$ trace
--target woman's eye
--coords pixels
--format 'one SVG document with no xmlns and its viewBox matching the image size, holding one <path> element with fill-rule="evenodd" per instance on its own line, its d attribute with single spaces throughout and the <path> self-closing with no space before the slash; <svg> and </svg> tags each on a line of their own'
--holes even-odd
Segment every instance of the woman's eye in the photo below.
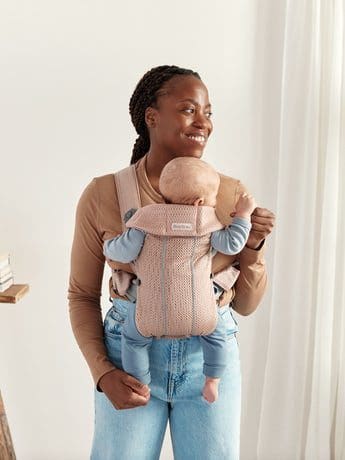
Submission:
<svg viewBox="0 0 345 460">
<path fill-rule="evenodd" d="M 193 111 L 196 109 L 192 108 L 187 108 L 183 110 L 187 111 Z M 213 114 L 213 112 L 207 112 L 208 116 L 209 119 Z"/>
</svg>

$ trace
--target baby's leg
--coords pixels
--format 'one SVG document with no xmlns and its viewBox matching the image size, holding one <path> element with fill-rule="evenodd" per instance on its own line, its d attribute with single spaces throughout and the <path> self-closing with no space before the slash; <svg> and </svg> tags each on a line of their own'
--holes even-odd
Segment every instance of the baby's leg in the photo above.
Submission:
<svg viewBox="0 0 345 460">
<path fill-rule="evenodd" d="M 140 334 L 135 321 L 135 316 L 136 304 L 129 304 L 127 316 L 123 325 L 121 341 L 121 352 L 123 369 L 143 383 L 148 385 L 151 381 L 151 378 L 149 362 L 149 349 L 152 343 L 152 337 L 146 337 Z"/>
<path fill-rule="evenodd" d="M 217 400 L 218 396 L 218 388 L 220 379 L 225 370 L 228 359 L 228 354 L 227 337 L 223 329 L 221 316 L 218 309 L 218 318 L 217 325 L 214 331 L 208 335 L 200 336 L 199 337 L 203 350 L 204 361 L 203 372 L 206 378 L 202 393 L 205 399 L 209 402 L 213 402 Z"/>
</svg>

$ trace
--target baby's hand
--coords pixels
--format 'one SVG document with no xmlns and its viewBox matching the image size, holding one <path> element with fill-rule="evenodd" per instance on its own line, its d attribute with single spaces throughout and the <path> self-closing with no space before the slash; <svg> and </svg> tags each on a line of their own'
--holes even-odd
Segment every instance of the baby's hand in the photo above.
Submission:
<svg viewBox="0 0 345 460">
<path fill-rule="evenodd" d="M 252 213 L 257 206 L 257 204 L 253 196 L 246 193 L 243 193 L 239 198 L 235 206 L 235 217 L 241 217 L 249 219 Z"/>
</svg>

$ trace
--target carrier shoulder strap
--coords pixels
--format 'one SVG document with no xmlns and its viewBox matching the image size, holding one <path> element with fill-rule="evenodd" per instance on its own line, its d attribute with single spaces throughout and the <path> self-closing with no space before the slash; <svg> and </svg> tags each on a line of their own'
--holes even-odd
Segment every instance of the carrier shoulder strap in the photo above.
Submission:
<svg viewBox="0 0 345 460">
<path fill-rule="evenodd" d="M 133 208 L 137 209 L 141 206 L 141 202 L 138 182 L 137 180 L 136 169 L 134 164 L 126 167 L 121 170 L 114 173 L 115 182 L 116 186 L 121 217 L 122 227 L 124 231 L 126 230 L 125 219 L 125 215 L 127 211 Z"/>
<path fill-rule="evenodd" d="M 137 209 L 141 206 L 141 202 L 136 172 L 134 163 L 131 165 L 120 170 L 114 173 L 115 186 L 116 186 L 122 226 L 123 231 L 127 231 L 125 217 L 127 212 L 133 208 Z M 121 296 L 126 296 L 131 300 L 135 300 L 137 295 L 132 293 L 131 298 L 129 292 L 132 287 L 132 280 L 137 277 L 133 274 L 119 269 L 112 268 L 112 273 L 111 282 L 115 293 Z M 134 265 L 131 262 L 130 265 L 135 273 Z"/>
</svg>

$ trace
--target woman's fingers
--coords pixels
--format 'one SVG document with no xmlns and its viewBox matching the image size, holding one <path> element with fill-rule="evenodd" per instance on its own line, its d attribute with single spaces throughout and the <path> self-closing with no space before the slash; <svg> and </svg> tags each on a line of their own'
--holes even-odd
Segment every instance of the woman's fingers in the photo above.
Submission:
<svg viewBox="0 0 345 460">
<path fill-rule="evenodd" d="M 140 395 L 144 396 L 148 395 L 150 391 L 149 386 L 141 382 L 129 374 L 127 374 L 124 379 L 124 383 Z"/>
<path fill-rule="evenodd" d="M 130 391 L 132 392 L 124 399 L 124 398 L 115 404 L 113 403 L 114 407 L 118 410 L 128 409 L 135 408 L 135 407 L 147 405 L 148 401 L 148 398 L 140 395 L 134 392 L 134 391 Z"/>
<path fill-rule="evenodd" d="M 124 390 L 118 393 L 117 394 L 117 405 L 114 407 L 119 410 L 133 408 L 140 406 L 146 405 L 148 402 L 150 397 L 150 393 L 147 394 L 147 396 L 141 395 L 139 394 L 126 384 L 124 384 Z"/>
<path fill-rule="evenodd" d="M 275 220 L 275 214 L 271 211 L 265 208 L 256 207 L 253 212 L 252 217 L 257 216 L 255 217 L 260 217 L 274 222 Z"/>
<path fill-rule="evenodd" d="M 260 229 L 261 227 L 265 227 L 271 230 L 273 229 L 274 225 L 274 221 L 270 219 L 259 218 L 255 216 L 252 215 L 251 218 L 252 228 L 256 229 Z"/>
<path fill-rule="evenodd" d="M 131 394 L 127 404 L 125 408 L 133 408 L 138 406 L 147 405 L 148 401 L 148 397 L 145 397 L 140 395 L 133 391 Z"/>
<path fill-rule="evenodd" d="M 129 374 L 120 369 L 116 368 L 104 375 L 100 380 L 99 386 L 117 410 L 132 408 L 147 404 L 150 398 L 150 394 L 149 387 L 133 377 Z"/>
</svg>

